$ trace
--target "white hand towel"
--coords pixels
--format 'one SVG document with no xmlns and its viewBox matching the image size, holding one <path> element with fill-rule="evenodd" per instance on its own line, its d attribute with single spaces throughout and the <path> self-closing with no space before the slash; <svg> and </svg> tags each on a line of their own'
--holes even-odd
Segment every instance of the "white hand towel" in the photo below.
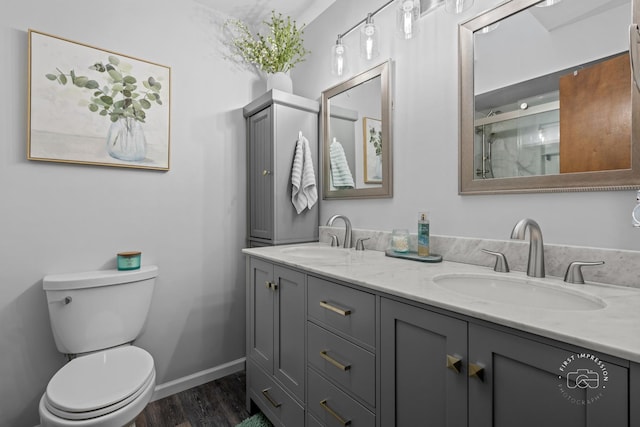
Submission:
<svg viewBox="0 0 640 427">
<path fill-rule="evenodd" d="M 330 162 L 332 185 L 336 188 L 346 189 L 355 187 L 352 175 L 348 165 L 342 145 L 334 138 L 330 146 Z"/>
<path fill-rule="evenodd" d="M 318 199 L 316 182 L 311 153 L 311 151 L 308 140 L 300 133 L 296 145 L 291 174 L 292 190 L 292 203 L 299 215 L 305 208 L 311 209 Z"/>
</svg>

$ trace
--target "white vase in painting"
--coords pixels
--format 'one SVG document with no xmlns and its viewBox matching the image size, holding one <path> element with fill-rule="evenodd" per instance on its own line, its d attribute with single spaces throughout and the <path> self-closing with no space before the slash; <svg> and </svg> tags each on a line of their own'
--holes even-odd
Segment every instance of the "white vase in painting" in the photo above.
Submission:
<svg viewBox="0 0 640 427">
<path fill-rule="evenodd" d="M 374 179 L 378 179 L 381 180 L 382 178 L 382 160 L 381 155 L 376 155 L 374 169 Z"/>
<path fill-rule="evenodd" d="M 274 89 L 289 93 L 292 93 L 292 80 L 288 72 L 278 72 L 274 73 L 268 73 L 266 79 L 267 87 L 267 91 Z"/>
<path fill-rule="evenodd" d="M 146 156 L 146 141 L 143 128 L 140 122 L 133 118 L 121 117 L 119 119 L 111 123 L 107 138 L 107 152 L 114 158 L 126 161 L 138 161 L 143 160 Z"/>
</svg>

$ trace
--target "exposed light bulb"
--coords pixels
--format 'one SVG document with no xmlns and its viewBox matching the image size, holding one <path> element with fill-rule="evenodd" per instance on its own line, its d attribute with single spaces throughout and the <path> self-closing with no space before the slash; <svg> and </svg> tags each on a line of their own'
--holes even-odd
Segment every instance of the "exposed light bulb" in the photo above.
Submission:
<svg viewBox="0 0 640 427">
<path fill-rule="evenodd" d="M 412 15 L 411 10 L 412 12 L 413 5 L 411 1 L 405 1 L 403 4 L 403 30 L 406 38 L 411 38 L 412 34 Z"/>
<path fill-rule="evenodd" d="M 365 45 L 365 53 L 366 59 L 371 60 L 373 56 L 374 41 L 373 37 L 375 33 L 375 29 L 373 25 L 367 24 L 364 29 L 364 33 L 366 38 Z"/>
<path fill-rule="evenodd" d="M 371 60 L 375 58 L 379 55 L 378 48 L 378 32 L 376 26 L 374 25 L 371 13 L 369 13 L 367 17 L 365 25 L 361 29 L 360 43 L 361 47 L 361 55 L 367 60 Z"/>
<path fill-rule="evenodd" d="M 420 12 L 420 2 L 415 0 L 398 0 L 397 19 L 398 23 L 397 23 L 399 31 L 404 39 L 410 39 L 415 36 L 416 30 L 415 21 L 419 18 Z"/>
<path fill-rule="evenodd" d="M 346 60 L 347 50 L 346 46 L 342 44 L 342 37 L 338 36 L 336 43 L 331 49 L 331 70 L 333 75 L 341 76 L 346 73 L 347 69 L 347 62 Z"/>
</svg>

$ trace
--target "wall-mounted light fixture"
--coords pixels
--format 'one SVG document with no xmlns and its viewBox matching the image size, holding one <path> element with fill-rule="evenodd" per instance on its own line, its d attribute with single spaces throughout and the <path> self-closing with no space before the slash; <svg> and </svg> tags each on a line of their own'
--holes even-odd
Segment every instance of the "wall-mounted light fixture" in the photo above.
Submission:
<svg viewBox="0 0 640 427">
<path fill-rule="evenodd" d="M 367 60 L 371 60 L 379 56 L 379 51 L 378 47 L 379 43 L 378 38 L 378 30 L 373 22 L 372 14 L 370 12 L 367 17 L 364 25 L 361 29 L 360 36 L 360 50 L 361 56 Z"/>
<path fill-rule="evenodd" d="M 461 13 L 466 10 L 473 4 L 473 0 L 389 0 L 376 10 L 367 14 L 367 16 L 343 33 L 338 34 L 336 44 L 331 47 L 331 70 L 334 75 L 341 76 L 345 74 L 348 66 L 347 47 L 343 42 L 343 38 L 352 32 L 361 25 L 363 26 L 360 32 L 360 54 L 367 60 L 371 60 L 379 56 L 379 29 L 373 24 L 373 17 L 394 3 L 396 3 L 397 25 L 400 33 L 404 39 L 414 38 L 417 30 L 417 21 L 421 16 L 434 10 L 445 3 L 445 11 L 452 13 Z M 559 0 L 546 0 L 550 1 L 561 1 Z"/>
<path fill-rule="evenodd" d="M 336 43 L 331 48 L 331 70 L 333 75 L 340 76 L 344 75 L 347 71 L 347 48 L 342 42 L 342 36 L 338 35 Z"/>
<path fill-rule="evenodd" d="M 420 16 L 420 0 L 396 0 L 397 8 L 396 6 L 397 14 L 397 26 L 401 34 L 404 39 L 412 39 L 416 33 L 416 22 Z"/>
</svg>

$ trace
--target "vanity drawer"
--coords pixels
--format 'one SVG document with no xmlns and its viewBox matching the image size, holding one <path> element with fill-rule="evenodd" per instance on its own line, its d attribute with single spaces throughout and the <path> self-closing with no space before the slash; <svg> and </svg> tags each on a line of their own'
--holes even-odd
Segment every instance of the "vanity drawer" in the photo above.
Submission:
<svg viewBox="0 0 640 427">
<path fill-rule="evenodd" d="M 308 363 L 313 366 L 324 375 L 345 389 L 351 392 L 373 407 L 375 403 L 375 358 L 373 354 L 354 344 L 310 322 L 307 325 L 308 337 L 307 350 Z"/>
<path fill-rule="evenodd" d="M 303 408 L 269 376 L 266 374 L 252 362 L 247 362 L 247 385 L 249 392 L 251 398 L 269 418 L 277 418 L 284 426 L 303 426 L 305 417 Z"/>
<path fill-rule="evenodd" d="M 308 300 L 307 309 L 309 318 L 343 333 L 375 349 L 375 298 L 372 294 L 311 276 L 308 276 Z"/>
<path fill-rule="evenodd" d="M 368 427 L 375 426 L 375 415 L 358 403 L 318 374 L 312 368 L 308 368 L 308 397 L 307 408 L 316 419 L 324 426 L 335 426 L 348 425 L 351 427 Z"/>
</svg>

